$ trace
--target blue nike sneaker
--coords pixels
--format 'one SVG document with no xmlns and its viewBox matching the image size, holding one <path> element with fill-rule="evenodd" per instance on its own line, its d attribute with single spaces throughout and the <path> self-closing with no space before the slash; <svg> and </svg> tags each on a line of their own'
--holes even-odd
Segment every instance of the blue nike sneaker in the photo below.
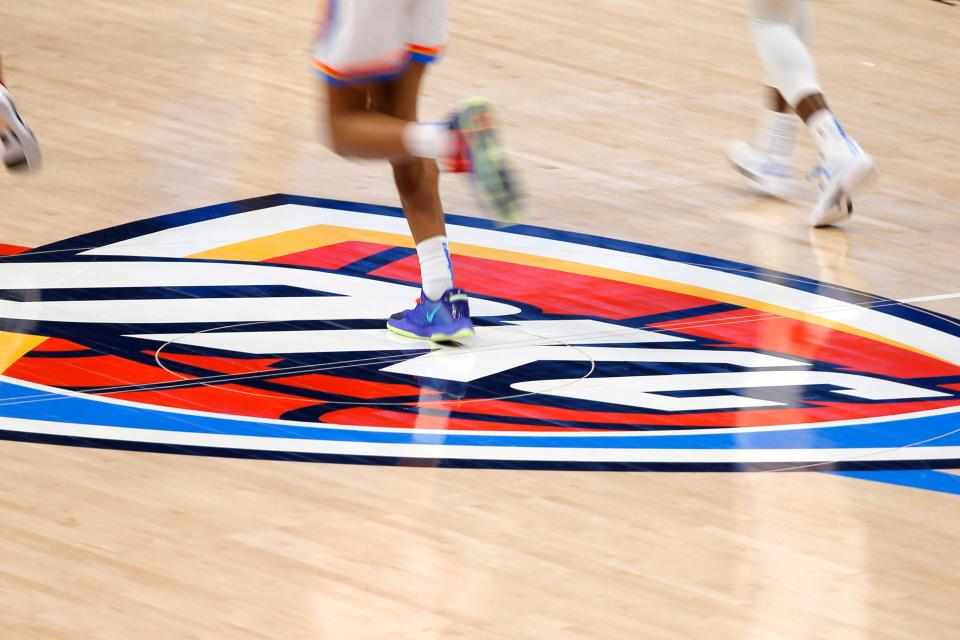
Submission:
<svg viewBox="0 0 960 640">
<path fill-rule="evenodd" d="M 467 296 L 462 289 L 453 288 L 446 291 L 438 301 L 429 300 L 422 291 L 415 307 L 392 315 L 387 321 L 388 330 L 402 336 L 429 340 L 437 342 L 460 340 L 472 337 L 476 334 L 470 318 Z"/>
</svg>

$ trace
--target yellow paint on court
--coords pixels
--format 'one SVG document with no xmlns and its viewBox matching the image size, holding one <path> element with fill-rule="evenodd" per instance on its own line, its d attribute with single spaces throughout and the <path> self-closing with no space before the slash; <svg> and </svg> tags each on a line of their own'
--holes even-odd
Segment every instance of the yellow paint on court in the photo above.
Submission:
<svg viewBox="0 0 960 640">
<path fill-rule="evenodd" d="M 308 227 L 278 233 L 246 241 L 227 245 L 188 256 L 189 258 L 249 261 L 261 261 L 280 256 L 350 241 L 358 241 L 410 248 L 415 247 L 411 236 L 385 232 L 328 225 L 315 225 Z"/>
<path fill-rule="evenodd" d="M 48 339 L 46 336 L 37 336 L 29 334 L 23 334 L 0 331 L 0 373 L 5 371 L 24 355 Z"/>
</svg>

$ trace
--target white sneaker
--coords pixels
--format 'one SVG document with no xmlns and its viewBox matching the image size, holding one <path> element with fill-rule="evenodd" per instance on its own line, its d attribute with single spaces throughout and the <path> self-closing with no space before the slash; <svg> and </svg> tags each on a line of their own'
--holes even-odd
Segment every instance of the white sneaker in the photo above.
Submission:
<svg viewBox="0 0 960 640">
<path fill-rule="evenodd" d="M 726 153 L 728 159 L 734 168 L 745 177 L 753 188 L 767 195 L 788 200 L 797 197 L 799 188 L 792 165 L 795 136 L 800 120 L 794 115 L 764 109 L 757 126 L 752 141 L 737 141 L 728 146 Z"/>
<path fill-rule="evenodd" d="M 736 141 L 727 146 L 726 155 L 732 166 L 736 170 L 746 178 L 751 187 L 764 194 L 777 198 L 787 200 L 795 198 L 799 189 L 792 166 L 786 162 L 789 158 L 773 156 L 760 151 L 747 141 Z"/>
<path fill-rule="evenodd" d="M 42 163 L 40 147 L 38 141 L 18 113 L 12 96 L 6 88 L 0 85 L 0 140 L 3 146 L 3 162 L 10 171 L 30 171 L 38 169 Z"/>
<path fill-rule="evenodd" d="M 844 220 L 853 214 L 853 196 L 870 186 L 878 179 L 878 171 L 875 163 L 852 138 L 844 136 L 843 144 L 835 144 L 827 155 L 821 154 L 820 179 L 820 197 L 810 215 L 810 226 L 817 227 L 830 225 Z"/>
</svg>

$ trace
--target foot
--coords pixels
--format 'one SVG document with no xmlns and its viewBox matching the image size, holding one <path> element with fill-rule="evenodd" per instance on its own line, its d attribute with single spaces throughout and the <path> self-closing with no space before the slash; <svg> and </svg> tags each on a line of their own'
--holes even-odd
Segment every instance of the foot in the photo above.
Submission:
<svg viewBox="0 0 960 640">
<path fill-rule="evenodd" d="M 734 169 L 744 176 L 752 187 L 763 194 L 773 197 L 788 200 L 797 196 L 799 190 L 790 161 L 790 157 L 774 156 L 760 151 L 750 143 L 745 141 L 736 141 L 727 148 L 726 155 Z"/>
<path fill-rule="evenodd" d="M 470 318 L 467 296 L 461 288 L 448 289 L 437 301 L 430 300 L 422 292 L 414 308 L 396 313 L 387 320 L 387 328 L 392 332 L 403 336 L 441 342 L 467 339 L 476 335 Z"/>
<path fill-rule="evenodd" d="M 875 163 L 852 138 L 844 137 L 843 144 L 834 145 L 832 151 L 821 155 L 819 200 L 810 214 L 810 226 L 817 227 L 831 225 L 850 217 L 853 212 L 853 196 L 872 185 L 877 180 L 878 171 Z"/>
<path fill-rule="evenodd" d="M 738 141 L 729 146 L 726 154 L 733 167 L 746 178 L 751 186 L 763 194 L 782 199 L 791 199 L 798 196 L 799 188 L 794 176 L 793 161 L 796 134 L 800 121 L 795 115 L 767 109 L 763 109 L 760 113 L 751 141 Z"/>
<path fill-rule="evenodd" d="M 523 195 L 515 174 L 498 139 L 493 107 L 485 98 L 471 98 L 461 103 L 461 108 L 452 116 L 451 129 L 460 133 L 464 142 L 465 163 L 461 160 L 459 164 L 468 170 L 471 174 L 483 208 L 495 219 L 506 224 L 513 224 L 523 216 Z"/>
<path fill-rule="evenodd" d="M 0 139 L 3 149 L 3 162 L 10 171 L 30 171 L 38 169 L 41 164 L 41 155 L 39 143 L 22 119 L 17 111 L 11 93 L 0 84 Z"/>
</svg>

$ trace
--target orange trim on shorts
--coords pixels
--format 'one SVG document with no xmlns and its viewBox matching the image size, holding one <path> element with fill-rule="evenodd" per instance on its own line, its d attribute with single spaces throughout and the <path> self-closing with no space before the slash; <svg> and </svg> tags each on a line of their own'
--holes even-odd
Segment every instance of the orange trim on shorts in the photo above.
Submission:
<svg viewBox="0 0 960 640">
<path fill-rule="evenodd" d="M 420 56 L 433 59 L 438 57 L 442 54 L 446 47 L 445 45 L 427 46 L 412 44 L 407 44 L 407 49 L 416 56 Z"/>
<path fill-rule="evenodd" d="M 319 72 L 328 77 L 339 82 L 349 82 L 365 80 L 393 74 L 401 72 L 409 60 L 405 50 L 396 50 L 378 61 L 361 65 L 352 66 L 348 69 L 335 69 L 325 64 L 315 57 L 311 57 L 313 65 Z"/>
</svg>

